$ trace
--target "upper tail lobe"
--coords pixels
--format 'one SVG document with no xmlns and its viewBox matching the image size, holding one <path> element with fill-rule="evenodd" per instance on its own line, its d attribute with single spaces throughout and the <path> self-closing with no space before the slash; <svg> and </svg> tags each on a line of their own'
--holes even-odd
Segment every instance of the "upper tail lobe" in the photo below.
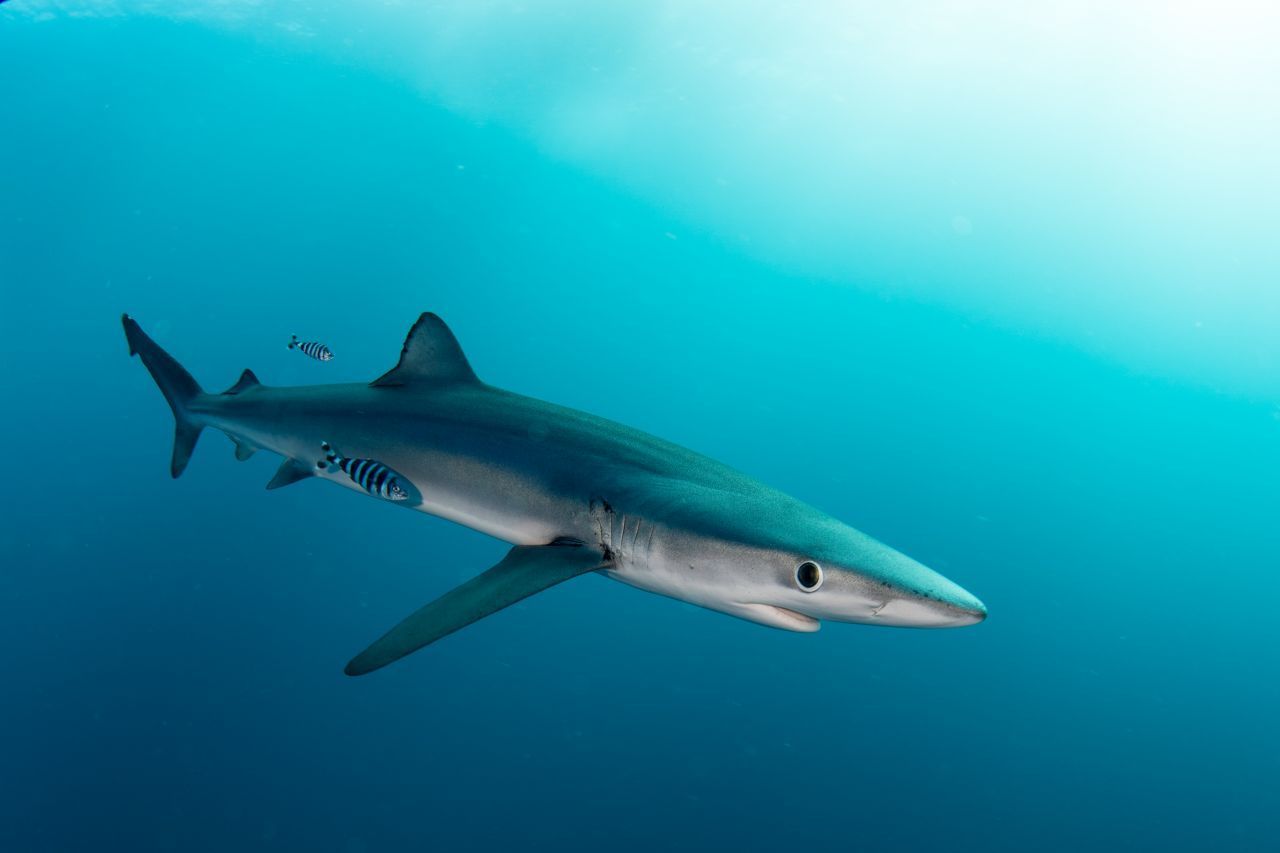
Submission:
<svg viewBox="0 0 1280 853">
<path fill-rule="evenodd" d="M 171 475 L 175 478 L 181 475 L 187 465 L 203 426 L 191 418 L 189 410 L 192 401 L 204 393 L 196 381 L 177 361 L 154 342 L 128 314 L 122 316 L 123 326 L 131 355 L 138 355 L 160 389 L 173 412 L 175 419 L 175 437 L 171 465 Z"/>
</svg>

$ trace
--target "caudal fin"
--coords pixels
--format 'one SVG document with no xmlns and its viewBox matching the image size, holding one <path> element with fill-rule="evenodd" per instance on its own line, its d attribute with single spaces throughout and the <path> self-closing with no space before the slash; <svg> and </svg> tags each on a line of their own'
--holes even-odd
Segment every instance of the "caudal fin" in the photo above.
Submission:
<svg viewBox="0 0 1280 853">
<path fill-rule="evenodd" d="M 171 475 L 176 479 L 185 470 L 203 426 L 191 418 L 188 409 L 192 401 L 204 392 L 192 376 L 171 356 L 161 348 L 127 314 L 121 316 L 130 355 L 138 355 L 160 389 L 173 412 L 175 420 L 175 437 L 171 465 Z"/>
</svg>

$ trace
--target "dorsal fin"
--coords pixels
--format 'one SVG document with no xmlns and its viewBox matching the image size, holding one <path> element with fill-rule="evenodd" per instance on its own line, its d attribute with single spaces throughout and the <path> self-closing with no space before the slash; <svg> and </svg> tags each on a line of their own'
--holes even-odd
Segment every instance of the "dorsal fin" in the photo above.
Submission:
<svg viewBox="0 0 1280 853">
<path fill-rule="evenodd" d="M 421 315 L 407 335 L 397 366 L 369 384 L 374 387 L 405 386 L 424 381 L 473 383 L 478 381 L 456 339 L 440 317 L 429 312 Z"/>
<path fill-rule="evenodd" d="M 254 373 L 250 369 L 245 369 L 236 383 L 225 391 L 224 390 L 223 395 L 237 395 L 250 388 L 257 386 L 261 384 Z"/>
</svg>

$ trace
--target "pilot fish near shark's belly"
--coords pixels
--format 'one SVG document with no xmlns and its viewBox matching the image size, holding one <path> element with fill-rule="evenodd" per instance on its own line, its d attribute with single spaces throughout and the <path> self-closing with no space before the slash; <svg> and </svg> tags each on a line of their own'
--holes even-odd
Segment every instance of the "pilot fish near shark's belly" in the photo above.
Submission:
<svg viewBox="0 0 1280 853">
<path fill-rule="evenodd" d="M 402 484 L 404 478 L 380 462 L 370 459 L 358 459 L 342 456 L 327 442 L 322 442 L 321 447 L 325 454 L 324 460 L 317 463 L 317 467 L 323 470 L 326 466 L 333 466 L 344 472 L 353 481 L 371 495 L 392 501 L 408 500 L 409 494 Z"/>
<path fill-rule="evenodd" d="M 631 585 L 762 624 L 794 631 L 815 631 L 823 620 L 917 627 L 974 625 L 987 615 L 983 604 L 963 588 L 866 534 L 712 459 L 620 424 L 482 384 L 444 321 L 427 312 L 410 329 L 397 366 L 371 383 L 272 388 L 247 369 L 228 391 L 210 395 L 127 315 L 122 319 L 130 352 L 140 356 L 173 411 L 176 424 L 170 473 L 182 474 L 203 428 L 214 427 L 232 438 L 239 460 L 262 448 L 285 457 L 268 489 L 320 477 L 415 510 L 436 514 L 505 539 L 515 545 L 498 564 L 413 613 L 348 663 L 351 676 L 376 670 L 473 622 L 570 578 L 595 571 Z"/>
</svg>

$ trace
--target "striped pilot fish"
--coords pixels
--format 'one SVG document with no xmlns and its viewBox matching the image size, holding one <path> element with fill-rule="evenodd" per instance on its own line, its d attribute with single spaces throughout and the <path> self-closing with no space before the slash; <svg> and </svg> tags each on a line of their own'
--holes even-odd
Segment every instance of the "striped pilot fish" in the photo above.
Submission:
<svg viewBox="0 0 1280 853">
<path fill-rule="evenodd" d="M 319 342 L 305 341 L 299 341 L 297 336 L 293 335 L 291 340 L 288 344 L 288 349 L 298 349 L 304 354 L 314 359 L 324 362 L 332 360 L 333 354 L 331 350 L 325 345 Z"/>
<path fill-rule="evenodd" d="M 350 479 L 371 495 L 392 501 L 403 501 L 409 497 L 409 492 L 401 482 L 401 476 L 385 465 L 375 460 L 369 459 L 344 457 L 327 442 L 323 442 L 321 446 L 325 454 L 325 460 L 317 463 L 317 467 L 321 469 L 331 466 L 343 471 Z"/>
</svg>

